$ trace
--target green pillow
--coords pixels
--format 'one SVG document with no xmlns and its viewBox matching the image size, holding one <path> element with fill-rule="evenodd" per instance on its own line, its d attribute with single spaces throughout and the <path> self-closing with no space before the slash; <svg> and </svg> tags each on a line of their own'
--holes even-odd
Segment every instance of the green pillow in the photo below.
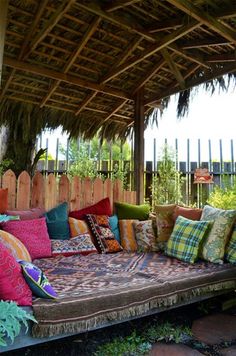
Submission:
<svg viewBox="0 0 236 356">
<path fill-rule="evenodd" d="M 198 256 L 198 252 L 200 244 L 213 222 L 207 221 L 196 221 L 190 220 L 179 215 L 175 223 L 173 231 L 167 243 L 166 249 L 165 251 L 168 256 L 174 257 L 189 263 L 193 263 L 197 260 Z"/>
<path fill-rule="evenodd" d="M 148 218 L 150 209 L 149 205 L 145 204 L 141 205 L 136 205 L 125 203 L 116 202 L 115 205 L 115 210 L 118 217 L 118 219 L 128 219 L 147 220 Z"/>
<path fill-rule="evenodd" d="M 232 230 L 236 217 L 236 210 L 225 210 L 216 208 L 206 205 L 203 209 L 201 220 L 208 221 L 213 219 L 214 223 L 210 232 L 207 237 L 203 243 L 202 248 L 200 252 L 200 257 L 208 261 L 215 263 L 223 263 L 224 256 L 226 243 L 228 242 L 230 234 Z"/>
<path fill-rule="evenodd" d="M 54 208 L 45 213 L 47 227 L 50 239 L 58 239 L 62 240 L 69 239 L 70 237 L 70 233 L 68 219 L 68 206 L 67 202 L 65 202 L 60 204 Z"/>
<path fill-rule="evenodd" d="M 231 263 L 236 264 L 236 224 L 235 222 L 231 238 L 230 239 L 229 243 L 226 249 L 226 253 L 225 255 L 226 261 L 227 261 Z"/>
</svg>

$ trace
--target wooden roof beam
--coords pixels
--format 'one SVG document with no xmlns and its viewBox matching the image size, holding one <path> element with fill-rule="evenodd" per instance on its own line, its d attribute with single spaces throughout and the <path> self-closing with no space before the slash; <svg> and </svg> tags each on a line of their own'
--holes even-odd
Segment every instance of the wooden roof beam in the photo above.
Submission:
<svg viewBox="0 0 236 356">
<path fill-rule="evenodd" d="M 124 101 L 118 103 L 116 107 L 114 108 L 113 109 L 104 119 L 104 124 L 107 121 L 121 109 L 127 101 L 128 100 L 124 100 Z"/>
<path fill-rule="evenodd" d="M 184 89 L 185 85 L 185 81 L 180 71 L 170 55 L 167 49 L 165 47 L 161 52 L 168 65 L 171 70 L 171 71 L 175 77 L 177 81 L 178 82 L 181 89 Z"/>
<path fill-rule="evenodd" d="M 111 12 L 124 7 L 131 5 L 135 3 L 140 2 L 140 0 L 113 0 L 115 1 L 110 1 L 108 4 L 103 7 L 104 11 Z"/>
<path fill-rule="evenodd" d="M 212 38 L 206 38 L 198 40 L 183 41 L 180 45 L 182 48 L 183 49 L 191 49 L 207 47 L 212 46 L 224 46 L 232 44 L 234 42 L 229 42 L 229 41 L 225 39 L 219 38 L 213 37 L 215 38 L 210 37 Z"/>
<path fill-rule="evenodd" d="M 68 61 L 64 67 L 63 73 L 67 73 L 71 67 L 74 63 L 78 56 L 86 45 L 89 40 L 95 31 L 101 19 L 102 18 L 96 17 L 92 22 L 88 28 L 82 40 L 79 44 L 79 45 L 71 55 Z M 56 81 L 52 86 L 48 93 L 43 99 L 41 103 L 40 107 L 43 107 L 47 101 L 55 91 L 60 83 L 60 81 Z"/>
<path fill-rule="evenodd" d="M 100 85 L 90 81 L 81 79 L 76 76 L 55 71 L 50 69 L 44 68 L 34 64 L 13 59 L 8 57 L 4 57 L 3 64 L 9 67 L 38 75 L 56 80 L 58 80 L 74 85 L 89 89 L 95 91 L 101 92 L 112 96 L 121 98 L 126 99 L 132 99 L 132 97 L 127 93 L 123 91 L 114 89 L 103 85 Z"/>
<path fill-rule="evenodd" d="M 76 116 L 80 114 L 80 113 L 87 105 L 97 94 L 97 91 L 95 91 L 87 95 L 80 105 L 79 109 L 78 109 L 75 113 Z"/>
<path fill-rule="evenodd" d="M 30 43 L 25 52 L 23 59 L 24 59 L 35 49 L 42 39 L 46 37 L 47 35 L 52 29 L 60 20 L 63 16 L 70 8 L 75 2 L 77 0 L 64 0 L 63 2 L 57 9 L 53 14 L 51 18 L 48 20 L 44 26 Z"/>
<path fill-rule="evenodd" d="M 195 86 L 197 86 L 207 82 L 218 77 L 220 77 L 226 74 L 231 73 L 236 71 L 236 61 L 235 63 L 227 65 L 220 69 L 216 69 L 208 72 L 210 74 L 206 74 L 198 78 L 191 79 L 185 81 L 185 87 L 183 90 L 189 89 Z M 158 101 L 174 94 L 177 94 L 180 90 L 179 86 L 173 87 L 173 85 L 171 85 L 166 91 L 155 95 L 150 98 L 145 100 L 144 104 L 147 105 L 151 104 L 154 102 Z"/>
<path fill-rule="evenodd" d="M 110 80 L 120 74 L 139 63 L 145 59 L 159 51 L 169 45 L 177 39 L 180 38 L 186 34 L 190 32 L 199 25 L 196 21 L 191 21 L 188 25 L 184 26 L 168 35 L 164 36 L 159 42 L 151 46 L 138 56 L 127 61 L 123 64 L 116 68 L 106 75 L 104 79 L 103 78 L 103 83 L 104 83 Z"/>
<path fill-rule="evenodd" d="M 233 41 L 233 43 L 236 43 L 236 33 L 217 20 L 212 16 L 203 11 L 197 7 L 191 2 L 187 0 L 167 0 L 168 2 L 179 9 L 198 21 L 205 25 L 219 34 L 223 37 L 230 41 Z"/>
<path fill-rule="evenodd" d="M 0 21 L 0 87 L 1 85 L 2 70 L 3 62 L 4 49 L 5 41 L 5 37 L 7 21 L 7 16 L 9 0 L 2 0 L 1 2 Z"/>
<path fill-rule="evenodd" d="M 229 52 L 231 53 L 226 53 L 210 55 L 206 55 L 205 58 L 207 62 L 236 62 L 236 53 L 234 52 Z"/>
</svg>

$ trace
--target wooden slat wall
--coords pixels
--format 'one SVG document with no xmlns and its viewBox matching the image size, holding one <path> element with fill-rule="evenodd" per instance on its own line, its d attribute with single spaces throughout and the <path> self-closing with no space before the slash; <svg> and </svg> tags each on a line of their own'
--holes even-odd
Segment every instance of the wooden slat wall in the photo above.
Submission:
<svg viewBox="0 0 236 356">
<path fill-rule="evenodd" d="M 120 201 L 134 204 L 136 201 L 136 191 L 124 191 L 120 180 L 111 181 L 110 179 L 103 180 L 97 177 L 94 181 L 88 178 L 82 180 L 78 177 L 74 177 L 70 180 L 66 175 L 63 175 L 59 178 L 50 173 L 46 178 L 41 173 L 37 172 L 32 179 L 26 171 L 22 172 L 17 179 L 13 171 L 9 170 L 2 177 L 2 188 L 8 188 L 8 209 L 19 209 L 23 210 L 38 206 L 43 207 L 47 210 L 54 207 L 59 203 L 64 201 L 68 201 L 70 210 L 79 209 L 90 205 L 97 202 L 105 197 L 109 197 L 112 205 L 116 201 Z"/>
</svg>

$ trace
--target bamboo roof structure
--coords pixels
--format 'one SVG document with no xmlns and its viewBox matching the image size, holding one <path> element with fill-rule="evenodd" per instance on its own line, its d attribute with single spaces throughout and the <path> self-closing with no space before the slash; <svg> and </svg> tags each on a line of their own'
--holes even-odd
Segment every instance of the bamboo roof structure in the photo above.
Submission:
<svg viewBox="0 0 236 356">
<path fill-rule="evenodd" d="M 117 134 L 122 137 L 130 131 L 134 122 L 134 97 L 140 89 L 144 90 L 144 111 L 147 119 L 155 108 L 162 108 L 168 98 L 173 94 L 181 92 L 180 101 L 182 111 L 188 99 L 190 89 L 200 84 L 217 81 L 223 85 L 222 76 L 226 74 L 231 75 L 235 80 L 236 68 L 236 0 L 92 0 L 9 0 L 6 23 L 5 39 L 0 42 L 0 52 L 4 52 L 0 96 L 1 111 L 5 117 L 14 109 L 33 111 L 53 127 L 60 123 L 73 137 L 82 134 L 91 138 L 100 128 L 105 137 Z"/>
</svg>

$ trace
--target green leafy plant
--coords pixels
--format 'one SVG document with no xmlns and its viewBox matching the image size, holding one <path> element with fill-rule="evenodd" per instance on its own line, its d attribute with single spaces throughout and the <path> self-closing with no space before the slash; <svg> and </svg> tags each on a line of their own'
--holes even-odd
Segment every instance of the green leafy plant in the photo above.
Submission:
<svg viewBox="0 0 236 356">
<path fill-rule="evenodd" d="M 217 208 L 226 209 L 236 209 L 236 181 L 234 181 L 232 186 L 227 178 L 229 177 L 223 177 L 222 187 L 216 186 L 214 188 L 207 201 L 207 203 Z"/>
<path fill-rule="evenodd" d="M 30 320 L 37 323 L 36 319 L 31 315 L 21 308 L 14 302 L 0 301 L 0 346 L 6 346 L 7 343 L 5 339 L 8 338 L 13 342 L 15 338 L 20 332 L 22 324 L 26 327 L 26 333 L 28 329 L 28 321 Z"/>
<path fill-rule="evenodd" d="M 5 159 L 1 161 L 0 164 L 0 176 L 3 175 L 6 170 L 14 163 L 13 160 L 9 159 Z"/>
<path fill-rule="evenodd" d="M 179 171 L 177 171 L 175 163 L 176 161 L 176 155 L 174 151 L 168 145 L 164 145 L 160 157 L 158 165 L 157 175 L 153 177 L 153 181 L 151 187 L 152 193 L 152 197 L 153 205 L 162 204 L 177 203 L 181 203 L 182 196 L 181 189 L 184 183 L 184 180 Z"/>
<path fill-rule="evenodd" d="M 147 329 L 144 333 L 144 338 L 151 343 L 154 343 L 158 341 L 173 342 L 178 343 L 183 342 L 183 340 L 187 337 L 191 337 L 192 333 L 190 328 L 186 326 L 181 326 L 172 325 L 171 323 L 167 322 L 162 324 L 154 325 Z"/>
</svg>

